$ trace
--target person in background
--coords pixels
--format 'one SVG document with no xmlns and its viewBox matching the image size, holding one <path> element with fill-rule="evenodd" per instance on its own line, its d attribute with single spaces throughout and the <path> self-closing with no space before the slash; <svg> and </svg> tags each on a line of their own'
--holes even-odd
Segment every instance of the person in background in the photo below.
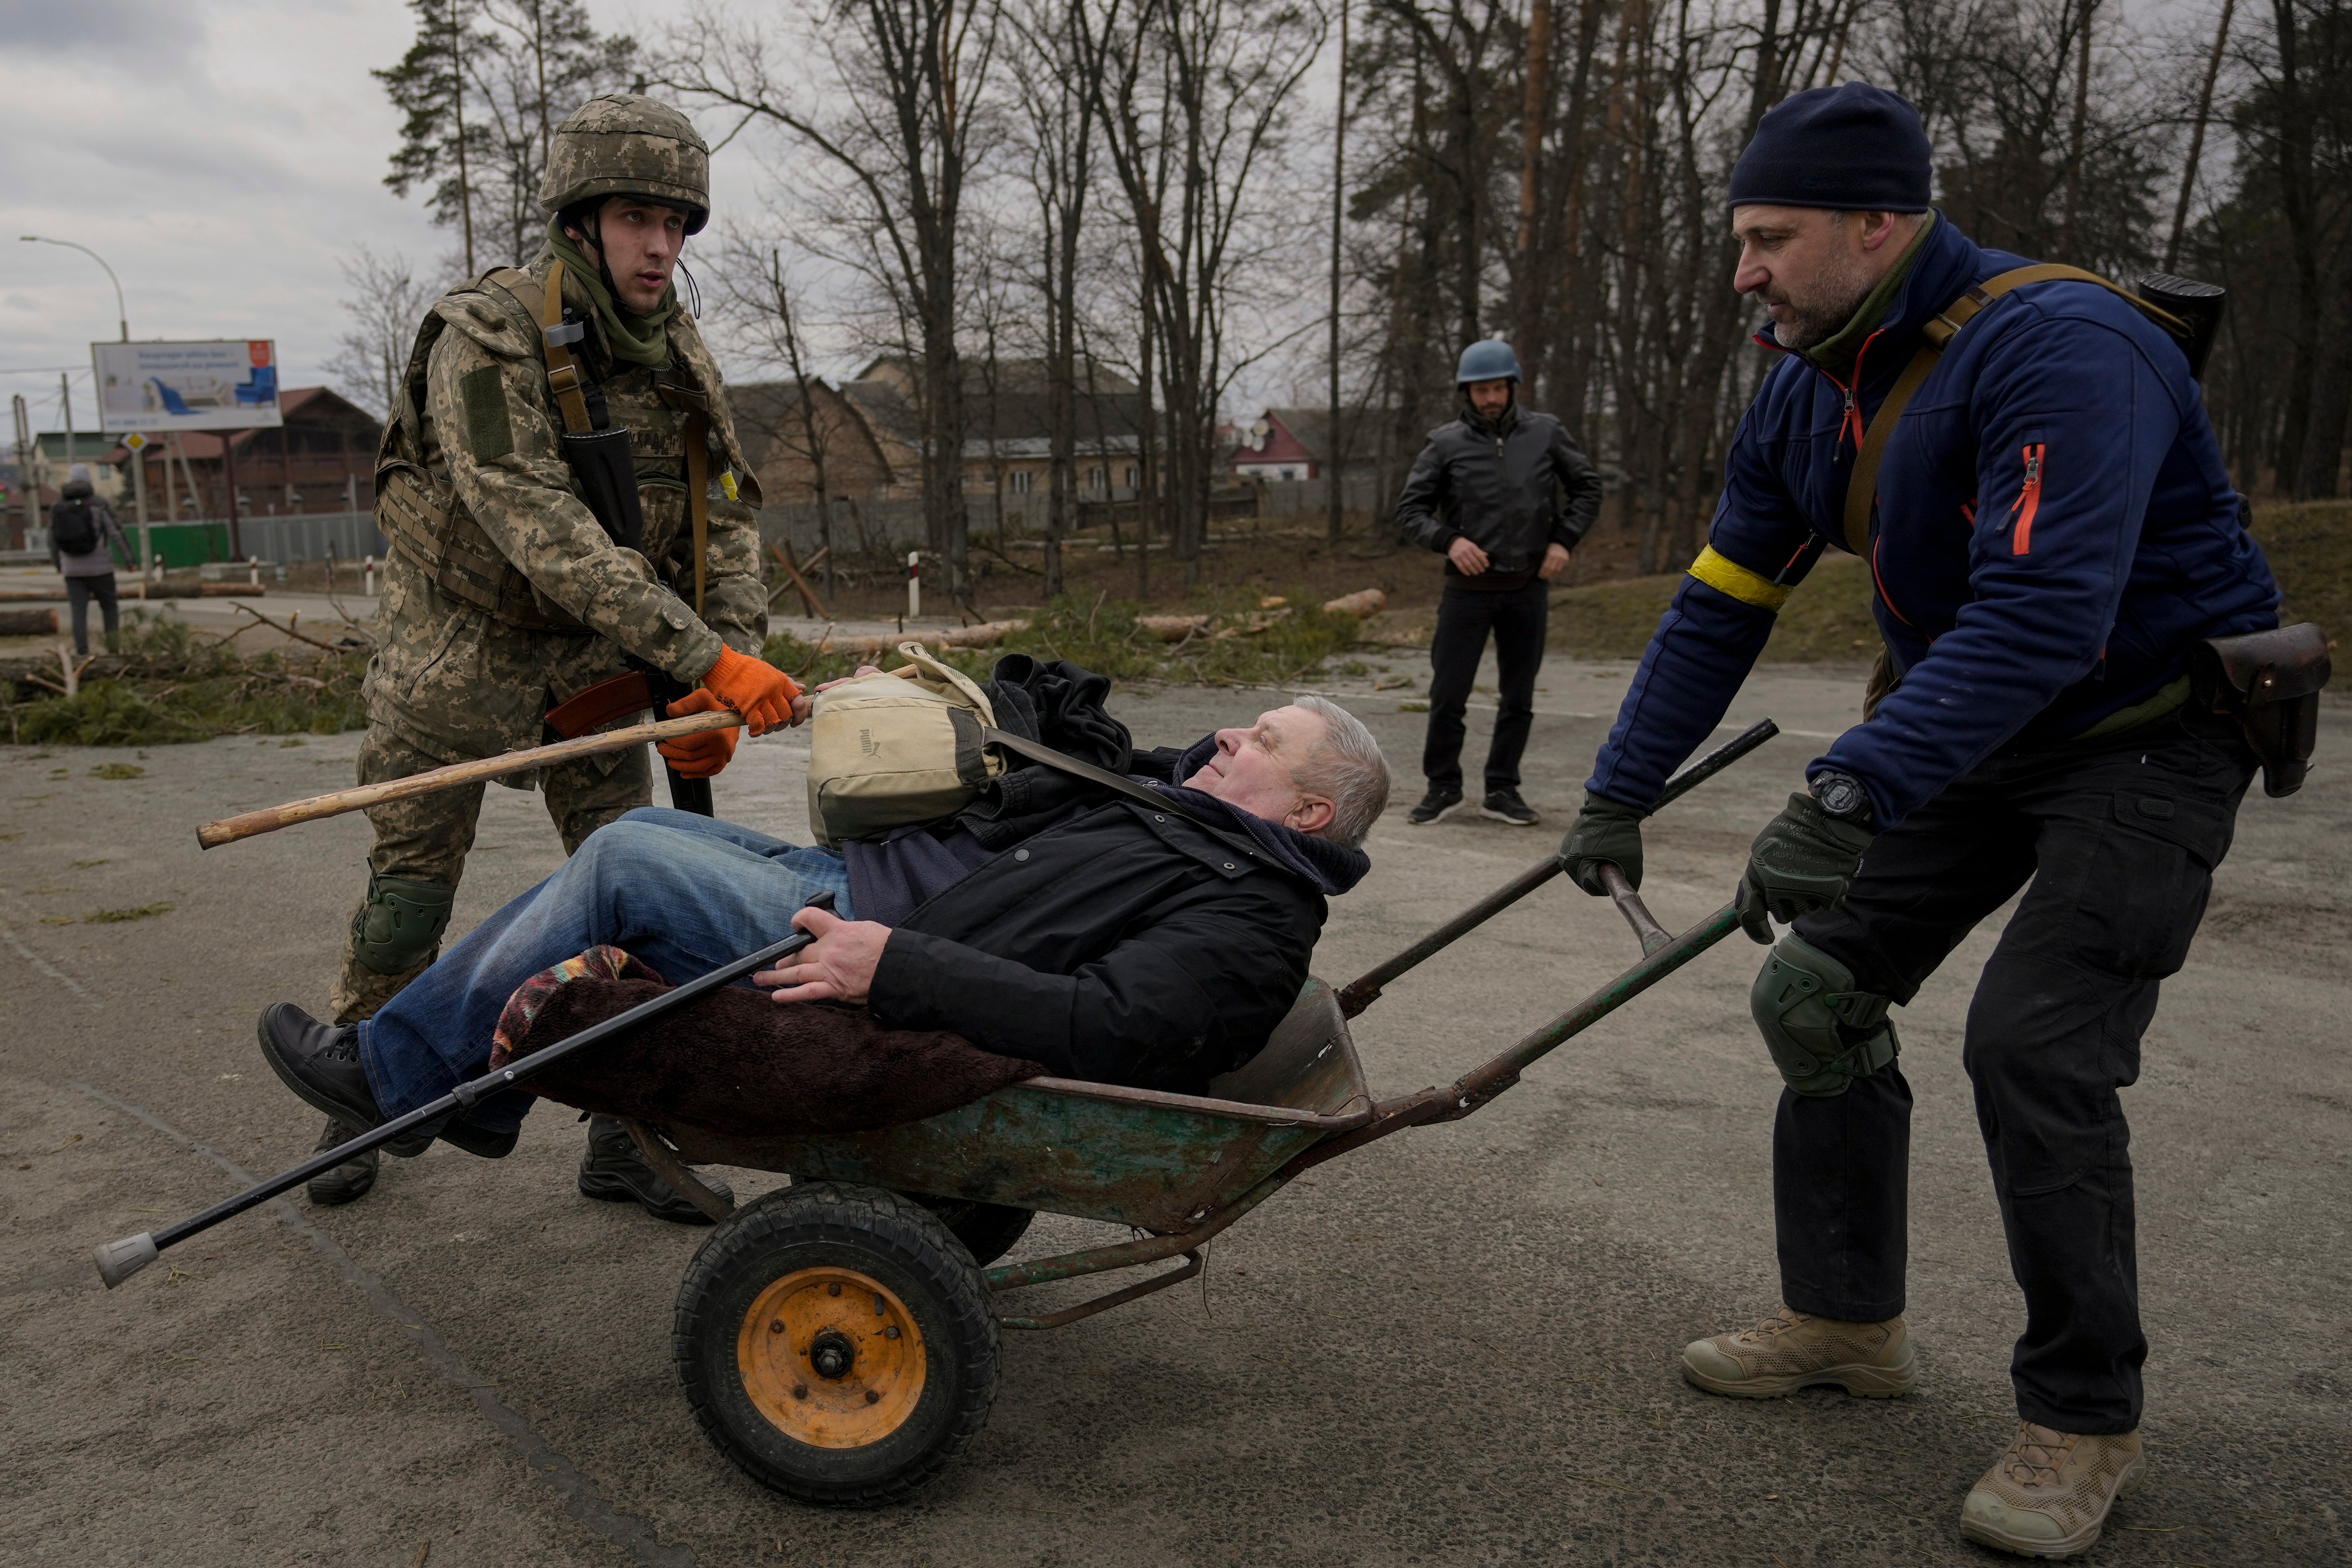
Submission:
<svg viewBox="0 0 2352 1568">
<path fill-rule="evenodd" d="M 1414 826 L 1435 823 L 1464 804 L 1461 762 L 1466 704 L 1490 632 L 1496 644 L 1501 695 L 1484 773 L 1483 815 L 1516 826 L 1535 826 L 1540 819 L 1519 795 L 1519 763 L 1532 725 L 1534 688 L 1546 644 L 1549 580 L 1559 573 L 1597 515 L 1602 489 L 1599 474 L 1558 419 L 1520 408 L 1516 394 L 1522 372 L 1508 343 L 1489 340 L 1471 344 L 1459 362 L 1456 380 L 1464 399 L 1460 419 L 1433 431 L 1399 498 L 1397 522 L 1409 542 L 1445 556 L 1444 584 L 1433 645 L 1430 714 L 1423 764 L 1429 792 L 1407 816 Z"/>
<path fill-rule="evenodd" d="M 53 564 L 64 576 L 68 594 L 72 637 L 78 655 L 89 654 L 88 613 L 93 597 L 100 605 L 106 650 L 117 652 L 120 623 L 113 550 L 121 548 L 126 564 L 131 560 L 127 539 L 109 503 L 96 497 L 87 464 L 72 464 L 69 476 L 49 514 L 49 542 Z"/>
</svg>

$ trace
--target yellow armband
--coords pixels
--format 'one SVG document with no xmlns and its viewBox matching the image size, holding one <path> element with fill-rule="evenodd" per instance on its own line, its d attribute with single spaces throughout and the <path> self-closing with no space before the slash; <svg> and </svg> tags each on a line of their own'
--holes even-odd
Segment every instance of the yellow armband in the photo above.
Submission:
<svg viewBox="0 0 2352 1568">
<path fill-rule="evenodd" d="M 1721 554 L 1708 545 L 1688 569 L 1688 575 L 1738 601 L 1775 613 L 1783 605 L 1793 590 L 1793 585 L 1780 585 Z"/>
</svg>

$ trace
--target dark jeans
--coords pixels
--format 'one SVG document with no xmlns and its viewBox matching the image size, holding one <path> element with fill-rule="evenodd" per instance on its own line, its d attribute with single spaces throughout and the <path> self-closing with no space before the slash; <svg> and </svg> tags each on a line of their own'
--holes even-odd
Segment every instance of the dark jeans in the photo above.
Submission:
<svg viewBox="0 0 2352 1568">
<path fill-rule="evenodd" d="M 1843 906 L 1799 920 L 1798 934 L 1853 970 L 1859 986 L 1905 1004 L 1972 927 L 2031 882 L 1980 977 L 1966 1022 L 1964 1054 L 2014 1274 L 2028 1312 L 2011 1368 L 2021 1416 L 2065 1432 L 2114 1435 L 2137 1427 L 2147 1343 L 2138 1317 L 2128 1131 L 2117 1091 L 2137 1079 L 2140 1039 L 2157 1007 L 2159 981 L 2180 968 L 2207 903 L 2212 868 L 2224 858 L 2254 762 L 2227 721 L 2179 712 L 2116 737 L 1991 757 L 1871 846 Z M 1784 1299 L 1792 1309 L 1845 1321 L 1882 1321 L 1904 1310 L 1910 1088 L 1895 1063 L 1832 1098 L 1782 1094 L 1774 1131 L 1775 1206 Z"/>
<path fill-rule="evenodd" d="M 68 598 L 71 632 L 78 653 L 88 654 L 88 607 L 94 597 L 100 605 L 105 640 L 110 652 L 115 648 L 119 629 L 119 615 L 116 577 L 110 573 L 101 576 L 69 576 L 65 579 Z"/>
<path fill-rule="evenodd" d="M 1465 707 L 1490 631 L 1494 637 L 1499 671 L 1499 703 L 1485 770 L 1486 792 L 1517 787 L 1520 781 L 1519 763 L 1531 729 L 1533 688 L 1544 654 L 1550 584 L 1538 578 L 1522 588 L 1502 592 L 1477 591 L 1449 580 L 1444 588 L 1431 652 L 1433 668 L 1430 711 L 1423 768 L 1431 787 L 1461 787 Z"/>
</svg>

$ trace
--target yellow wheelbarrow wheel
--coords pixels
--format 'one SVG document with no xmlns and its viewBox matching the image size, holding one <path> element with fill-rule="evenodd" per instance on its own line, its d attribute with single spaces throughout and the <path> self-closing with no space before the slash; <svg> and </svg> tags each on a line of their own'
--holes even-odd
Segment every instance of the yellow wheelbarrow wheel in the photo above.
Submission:
<svg viewBox="0 0 2352 1568">
<path fill-rule="evenodd" d="M 909 1198 L 883 1190 L 820 1182 L 784 1188 L 730 1215 L 700 1247 L 681 1286 L 673 1347 L 686 1396 L 706 1435 L 729 1458 L 763 1483 L 803 1502 L 871 1507 L 905 1497 L 939 1473 L 985 1423 L 998 1376 L 1001 1340 L 983 1276 L 968 1250 L 936 1215 Z"/>
</svg>

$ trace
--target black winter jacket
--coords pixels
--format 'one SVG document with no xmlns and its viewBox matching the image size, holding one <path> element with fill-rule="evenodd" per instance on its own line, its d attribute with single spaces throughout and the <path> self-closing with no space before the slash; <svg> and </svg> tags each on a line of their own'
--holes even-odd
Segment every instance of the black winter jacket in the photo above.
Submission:
<svg viewBox="0 0 2352 1568">
<path fill-rule="evenodd" d="M 1001 853 L 915 910 L 893 930 L 869 991 L 874 1017 L 891 1028 L 950 1030 L 988 1049 L 1043 1062 L 1055 1076 L 1195 1094 L 1257 1052 L 1297 999 L 1328 909 L 1322 891 L 1238 828 L 1212 828 L 1040 767 L 1019 770 L 956 821 Z M 1171 777 L 1177 752 L 1137 753 L 1130 771 Z"/>
<path fill-rule="evenodd" d="M 1601 499 L 1600 474 L 1558 419 L 1548 415 L 1522 410 L 1515 403 L 1496 426 L 1465 407 L 1462 417 L 1430 433 L 1428 444 L 1413 465 L 1397 504 L 1396 520 L 1408 542 L 1443 554 L 1457 537 L 1467 537 L 1488 554 L 1491 574 L 1530 574 L 1541 565 L 1549 542 L 1572 548 L 1592 525 Z"/>
</svg>

